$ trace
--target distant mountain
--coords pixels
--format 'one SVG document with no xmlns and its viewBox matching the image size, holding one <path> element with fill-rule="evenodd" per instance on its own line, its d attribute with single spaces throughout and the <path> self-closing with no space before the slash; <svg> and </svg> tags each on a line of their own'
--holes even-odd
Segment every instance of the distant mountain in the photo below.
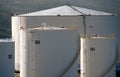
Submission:
<svg viewBox="0 0 120 77">
<path fill-rule="evenodd" d="M 3 7 L 8 9 L 12 11 L 13 13 L 20 14 L 29 12 L 38 11 L 45 9 L 46 9 L 59 6 L 68 4 L 69 5 L 73 5 L 87 8 L 103 11 L 116 13 L 120 13 L 120 0 L 50 0 L 52 1 L 48 0 L 0 0 L 0 3 Z"/>
<path fill-rule="evenodd" d="M 10 19 L 12 14 L 8 11 L 7 11 L 3 8 L 0 6 L 0 38 L 7 38 L 11 37 L 11 20 Z"/>
</svg>

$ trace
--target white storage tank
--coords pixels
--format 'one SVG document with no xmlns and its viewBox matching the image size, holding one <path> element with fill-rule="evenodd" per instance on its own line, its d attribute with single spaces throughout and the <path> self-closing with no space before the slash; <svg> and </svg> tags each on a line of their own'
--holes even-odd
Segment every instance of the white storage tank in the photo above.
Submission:
<svg viewBox="0 0 120 77">
<path fill-rule="evenodd" d="M 90 19 L 92 22 L 93 24 L 95 20 L 101 21 L 102 20 L 98 18 L 100 17 L 104 18 L 103 19 L 108 17 L 110 17 L 108 18 L 114 17 L 112 19 L 114 20 L 115 19 L 114 16 L 110 16 L 113 14 L 104 12 L 88 9 L 75 6 L 71 6 L 65 5 L 63 6 L 52 8 L 45 10 L 29 13 L 15 16 L 12 17 L 12 39 L 15 40 L 15 69 L 18 70 L 19 70 L 20 66 L 19 63 L 20 63 L 19 46 L 19 42 L 20 42 L 19 40 L 20 36 L 19 38 L 19 33 L 20 27 L 25 28 L 34 28 L 38 27 L 43 23 L 57 27 L 60 27 L 58 26 L 63 25 L 64 27 L 77 28 L 81 36 L 82 35 L 84 34 L 84 26 L 86 23 L 87 30 L 89 26 L 97 26 L 95 25 L 89 25 L 89 17 L 91 18 L 94 17 L 99 17 L 94 20 L 92 20 Z M 102 28 L 107 29 L 103 31 L 106 31 L 110 29 L 104 28 L 104 26 L 110 27 L 108 26 L 116 26 L 115 21 L 109 21 L 106 19 L 104 22 L 100 23 L 100 27 L 102 25 Z M 102 24 L 103 23 L 105 22 L 109 22 L 113 23 L 109 25 Z M 83 19 L 83 14 L 86 18 L 86 19 Z M 87 21 L 87 17 L 88 17 L 88 21 Z M 100 16 L 96 16 L 98 15 L 100 15 Z M 102 14 L 104 16 L 101 16 Z M 100 22 L 95 22 L 98 23 Z M 95 28 L 97 27 L 92 27 Z M 93 16 L 94 14 L 95 16 Z M 118 19 L 119 21 L 119 18 Z M 88 22 L 88 25 L 87 23 Z M 87 32 L 88 34 L 88 31 Z"/>
<path fill-rule="evenodd" d="M 12 19 L 12 38 L 15 42 L 15 69 L 16 71 L 20 70 L 20 51 L 19 46 L 20 38 L 19 40 L 20 36 L 19 33 L 20 27 L 27 28 L 34 28 L 39 27 L 42 25 L 40 24 L 46 23 L 48 25 L 52 25 L 56 27 L 60 27 L 62 25 L 65 27 L 70 27 L 75 29 L 79 29 L 78 30 L 82 35 L 83 31 L 83 23 L 82 16 L 77 16 L 79 17 L 75 16 L 71 16 L 67 15 L 69 16 L 13 16 Z"/>
<path fill-rule="evenodd" d="M 72 30 L 64 28 L 48 27 L 42 27 L 40 28 L 21 29 L 20 32 L 20 67 L 21 65 L 20 72 L 20 77 L 77 77 L 78 75 L 78 63 L 77 58 L 79 54 L 79 43 L 80 41 L 78 33 L 76 30 Z"/>
<path fill-rule="evenodd" d="M 12 40 L 15 41 L 15 52 L 14 50 L 15 56 L 15 62 L 14 60 L 15 66 L 15 71 L 18 72 L 20 71 L 20 58 L 19 45 L 19 41 L 18 41 L 20 37 L 19 36 L 19 27 L 16 25 L 20 25 L 20 19 L 19 18 L 16 18 L 12 19 Z"/>
<path fill-rule="evenodd" d="M 0 39 L 0 77 L 14 77 L 14 42 L 10 40 L 6 39 L 8 40 L 2 39 Z"/>
<path fill-rule="evenodd" d="M 96 37 L 91 37 L 81 38 L 81 77 L 116 77 L 115 72 L 115 70 L 116 72 L 115 67 L 118 57 L 118 51 L 116 49 L 115 40 L 114 36 L 109 37 L 105 36 L 100 37 L 94 36 Z"/>
</svg>

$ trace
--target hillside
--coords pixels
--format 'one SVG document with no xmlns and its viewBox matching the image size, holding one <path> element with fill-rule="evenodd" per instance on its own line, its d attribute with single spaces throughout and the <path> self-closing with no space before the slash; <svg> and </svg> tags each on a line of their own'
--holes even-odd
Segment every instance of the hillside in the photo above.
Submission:
<svg viewBox="0 0 120 77">
<path fill-rule="evenodd" d="M 11 22 L 10 18 L 12 14 L 8 11 L 7 11 L 0 6 L 0 38 L 7 38 L 11 37 Z"/>
<path fill-rule="evenodd" d="M 0 0 L 0 4 L 5 8 L 8 10 L 9 9 L 10 9 L 12 13 L 20 14 L 30 12 L 37 11 L 50 8 L 59 6 L 68 4 L 70 5 L 74 5 L 76 6 L 88 8 L 97 10 L 109 12 L 118 13 L 120 14 L 120 0 L 50 0 L 52 1 L 46 0 Z"/>
</svg>

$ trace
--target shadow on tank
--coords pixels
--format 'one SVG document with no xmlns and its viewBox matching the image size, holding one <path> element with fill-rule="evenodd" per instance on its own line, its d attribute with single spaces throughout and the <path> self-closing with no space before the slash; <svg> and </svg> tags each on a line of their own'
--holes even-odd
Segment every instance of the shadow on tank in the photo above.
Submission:
<svg viewBox="0 0 120 77">
<path fill-rule="evenodd" d="M 120 77 L 120 64 L 119 62 L 116 66 L 116 76 L 119 77 Z"/>
</svg>

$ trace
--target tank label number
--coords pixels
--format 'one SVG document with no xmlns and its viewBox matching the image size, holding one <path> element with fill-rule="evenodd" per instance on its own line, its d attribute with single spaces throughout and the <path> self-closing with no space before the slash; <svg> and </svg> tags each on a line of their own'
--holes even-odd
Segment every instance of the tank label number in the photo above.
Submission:
<svg viewBox="0 0 120 77">
<path fill-rule="evenodd" d="M 90 51 L 95 51 L 95 49 L 96 48 L 92 47 L 91 46 Z"/>
<path fill-rule="evenodd" d="M 12 59 L 12 55 L 10 53 L 8 56 L 8 59 Z"/>
<path fill-rule="evenodd" d="M 40 40 L 35 40 L 35 44 L 40 44 Z"/>
</svg>

